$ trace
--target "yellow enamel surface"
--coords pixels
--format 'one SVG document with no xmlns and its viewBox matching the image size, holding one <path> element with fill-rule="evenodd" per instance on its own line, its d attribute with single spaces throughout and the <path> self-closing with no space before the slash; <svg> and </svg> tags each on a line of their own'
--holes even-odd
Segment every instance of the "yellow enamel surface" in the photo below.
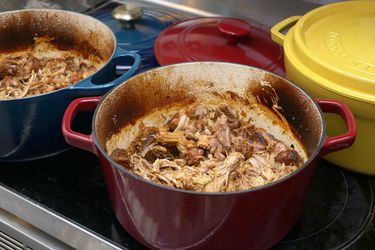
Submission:
<svg viewBox="0 0 375 250">
<path fill-rule="evenodd" d="M 293 29 L 292 47 L 293 53 L 288 56 L 293 60 L 298 60 L 314 71 L 308 77 L 314 80 L 317 75 L 323 75 L 327 80 L 322 87 L 330 89 L 334 91 L 363 101 L 375 103 L 375 1 L 351 1 L 327 5 L 316 9 L 303 16 L 298 22 Z"/>
<path fill-rule="evenodd" d="M 336 99 L 344 101 L 351 109 L 356 118 L 357 128 L 357 139 L 351 148 L 328 155 L 326 159 L 336 164 L 357 172 L 375 175 L 375 35 L 375 1 L 350 1 L 326 5 L 310 12 L 303 16 L 287 34 L 284 41 L 285 63 L 287 77 L 315 97 Z M 341 134 L 345 131 L 345 123 L 337 116 L 326 115 L 328 135 Z"/>
<path fill-rule="evenodd" d="M 372 12 L 360 14 L 341 13 L 333 14 L 317 21 L 306 30 L 304 35 L 306 47 L 313 53 L 319 56 L 322 61 L 335 67 L 364 77 L 373 77 L 375 72 L 375 48 L 374 44 L 375 40 L 375 4 Z"/>
</svg>

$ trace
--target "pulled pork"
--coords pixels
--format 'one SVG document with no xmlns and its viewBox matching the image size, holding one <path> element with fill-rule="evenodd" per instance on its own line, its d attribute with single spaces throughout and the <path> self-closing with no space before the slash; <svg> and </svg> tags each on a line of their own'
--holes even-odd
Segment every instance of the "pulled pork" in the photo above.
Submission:
<svg viewBox="0 0 375 250">
<path fill-rule="evenodd" d="M 264 185 L 288 175 L 303 164 L 303 159 L 295 150 L 262 129 L 258 128 L 241 118 L 225 104 L 221 104 L 215 107 L 210 107 L 202 105 L 194 105 L 178 112 L 162 127 L 142 127 L 139 134 L 127 150 L 117 148 L 111 154 L 111 158 L 138 175 L 148 180 L 171 187 L 188 190 L 212 192 L 223 192 L 245 190 Z"/>
<path fill-rule="evenodd" d="M 0 99 L 8 99 L 19 98 L 41 94 L 49 92 L 66 87 L 83 79 L 94 73 L 101 64 L 101 59 L 95 57 L 88 59 L 83 57 L 76 52 L 59 50 L 48 42 L 52 39 L 42 38 L 37 38 L 34 46 L 30 49 L 24 51 L 3 55 L 0 59 Z"/>
</svg>

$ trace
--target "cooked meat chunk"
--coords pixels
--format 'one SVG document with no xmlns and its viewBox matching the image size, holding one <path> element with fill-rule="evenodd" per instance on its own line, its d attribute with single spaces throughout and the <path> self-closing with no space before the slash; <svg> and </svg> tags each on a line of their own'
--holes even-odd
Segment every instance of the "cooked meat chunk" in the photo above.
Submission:
<svg viewBox="0 0 375 250">
<path fill-rule="evenodd" d="M 245 158 L 246 159 L 250 158 L 253 152 L 254 148 L 247 140 L 242 137 L 239 136 L 235 137 L 233 135 L 231 142 L 232 140 L 232 150 L 236 152 L 240 152 Z"/>
<path fill-rule="evenodd" d="M 190 106 L 176 113 L 161 127 L 148 127 L 141 124 L 139 134 L 124 155 L 123 150 L 116 149 L 111 155 L 112 158 L 132 171 L 148 180 L 171 187 L 196 191 L 217 192 L 225 192 L 243 190 L 261 186 L 281 178 L 295 170 L 303 164 L 303 159 L 295 150 L 273 136 L 263 129 L 255 127 L 250 121 L 241 120 L 239 115 L 226 104 L 220 104 L 216 106 L 207 106 L 200 104 Z"/>
<path fill-rule="evenodd" d="M 140 151 L 144 151 L 147 148 L 154 142 L 156 141 L 157 134 L 158 136 L 159 134 L 159 129 L 155 127 L 146 127 L 142 130 L 142 134 L 140 138 Z"/>
<path fill-rule="evenodd" d="M 174 132 L 168 132 L 165 130 L 161 130 L 159 134 L 155 137 L 157 142 L 158 142 L 163 145 L 175 146 L 178 145 L 185 147 L 194 147 L 195 145 L 195 143 L 193 141 L 189 140 L 184 136 L 184 132 L 179 130 Z"/>
<path fill-rule="evenodd" d="M 219 104 L 217 108 L 217 112 L 218 111 L 222 113 L 228 117 L 229 118 L 235 118 L 235 115 L 231 112 L 229 108 L 226 104 L 222 103 L 223 104 Z"/>
<path fill-rule="evenodd" d="M 224 146 L 224 147 L 229 149 L 231 145 L 230 136 L 230 128 L 228 127 L 227 120 L 225 116 L 222 116 L 218 118 L 216 124 L 215 129 L 218 141 Z"/>
<path fill-rule="evenodd" d="M 225 115 L 227 120 L 227 124 L 230 129 L 236 129 L 240 127 L 241 126 L 240 122 L 237 117 L 229 108 L 226 104 L 220 104 L 217 109 L 219 113 L 221 113 Z"/>
<path fill-rule="evenodd" d="M 295 150 L 291 149 L 287 149 L 287 150 L 279 152 L 276 156 L 275 159 L 276 162 L 283 163 L 286 165 L 299 165 L 302 163 L 302 159 L 301 158 Z"/>
<path fill-rule="evenodd" d="M 160 145 L 155 145 L 157 146 L 152 147 L 151 151 L 154 156 L 159 159 L 163 159 L 174 160 L 174 156 L 173 155 L 167 148 Z"/>
<path fill-rule="evenodd" d="M 193 147 L 188 149 L 186 154 L 187 164 L 190 165 L 194 165 L 200 161 L 200 160 L 204 160 L 204 150 L 200 148 L 196 147 Z"/>
<path fill-rule="evenodd" d="M 113 160 L 120 164 L 124 166 L 128 166 L 129 164 L 129 156 L 126 150 L 118 148 L 114 150 L 110 156 Z"/>
<path fill-rule="evenodd" d="M 263 146 L 267 146 L 268 144 L 265 138 L 263 133 L 259 131 L 255 131 L 252 135 L 252 139 L 253 141 L 258 143 Z"/>
<path fill-rule="evenodd" d="M 251 141 L 252 134 L 254 130 L 254 125 L 250 124 L 247 124 L 245 125 L 241 127 L 239 127 L 241 128 L 235 131 L 237 131 L 237 135 L 249 141 Z"/>
<path fill-rule="evenodd" d="M 192 125 L 189 126 L 185 129 L 184 134 L 187 139 L 194 139 L 196 134 L 198 131 L 198 129 Z"/>
<path fill-rule="evenodd" d="M 208 108 L 203 105 L 199 104 L 199 105 L 192 106 L 186 110 L 186 114 L 189 118 L 194 119 L 201 119 L 208 114 Z"/>
</svg>

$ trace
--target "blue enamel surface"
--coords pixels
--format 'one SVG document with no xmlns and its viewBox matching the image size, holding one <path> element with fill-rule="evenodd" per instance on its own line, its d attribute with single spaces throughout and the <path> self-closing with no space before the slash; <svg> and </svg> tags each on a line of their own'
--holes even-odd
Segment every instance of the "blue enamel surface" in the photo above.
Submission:
<svg viewBox="0 0 375 250">
<path fill-rule="evenodd" d="M 179 21 L 179 16 L 159 10 L 143 9 L 144 14 L 141 18 L 137 20 L 131 25 L 125 27 L 117 20 L 112 17 L 111 12 L 112 8 L 92 15 L 106 24 L 114 33 L 119 46 L 124 49 L 138 53 L 141 57 L 141 67 L 140 71 L 159 66 L 155 57 L 154 56 L 153 48 L 155 40 L 160 32 L 162 31 L 170 25 Z"/>
<path fill-rule="evenodd" d="M 120 22 L 113 18 L 110 11 L 100 14 L 95 17 L 103 22 L 112 29 L 115 35 L 119 46 L 129 51 L 134 51 L 142 53 L 145 50 L 152 50 L 153 48 L 154 41 L 159 33 L 171 24 L 179 20 L 171 15 L 161 11 L 143 9 L 144 15 L 128 27 L 124 27 Z"/>
<path fill-rule="evenodd" d="M 91 76 L 69 87 L 45 94 L 26 98 L 10 100 L 0 100 L 0 119 L 2 123 L 0 131 L 0 161 L 19 161 L 37 159 L 55 154 L 68 148 L 61 133 L 61 125 L 63 113 L 70 102 L 78 97 L 102 95 L 116 85 L 122 82 L 134 73 L 158 66 L 153 50 L 154 42 L 159 33 L 171 24 L 180 20 L 176 16 L 159 10 L 144 10 L 144 15 L 130 28 L 123 28 L 119 22 L 113 19 L 110 10 L 106 9 L 93 16 L 102 21 L 112 29 L 117 39 L 117 48 L 114 54 L 104 67 Z M 124 75 L 119 76 L 115 72 L 116 65 L 133 65 Z M 84 122 L 90 125 L 90 120 Z"/>
<path fill-rule="evenodd" d="M 151 16 L 144 16 L 135 22 L 133 27 L 125 28 L 117 21 L 107 16 L 103 21 L 112 29 L 117 39 L 119 45 L 126 48 L 130 50 L 140 50 L 149 48 L 153 46 L 153 41 L 157 36 L 160 31 L 167 27 L 166 25 L 155 18 Z"/>
<path fill-rule="evenodd" d="M 108 89 L 122 82 L 130 76 L 133 75 L 138 68 L 141 62 L 141 57 L 137 54 L 133 52 L 129 52 L 124 50 L 120 48 L 117 48 L 112 58 L 101 70 L 89 77 L 69 87 L 71 89 L 88 89 L 92 88 L 99 89 Z M 133 65 L 127 72 L 120 76 L 114 74 L 116 65 Z"/>
<path fill-rule="evenodd" d="M 0 161 L 20 161 L 36 159 L 46 157 L 57 153 L 71 147 L 65 141 L 61 132 L 61 125 L 64 112 L 69 103 L 78 97 L 102 95 L 116 85 L 122 82 L 137 71 L 141 62 L 140 56 L 135 53 L 124 51 L 118 48 L 112 57 L 103 68 L 91 76 L 69 87 L 45 94 L 18 99 L 4 100 L 0 100 L 0 118 L 1 122 L 0 137 Z M 116 65 L 128 65 L 132 67 L 124 74 L 120 76 L 115 73 Z M 86 124 L 91 124 L 88 120 Z"/>
</svg>

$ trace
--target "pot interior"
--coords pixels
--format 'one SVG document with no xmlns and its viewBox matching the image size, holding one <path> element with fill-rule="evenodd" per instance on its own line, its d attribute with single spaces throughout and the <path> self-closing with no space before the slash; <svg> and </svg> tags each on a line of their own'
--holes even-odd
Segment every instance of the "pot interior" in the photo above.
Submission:
<svg viewBox="0 0 375 250">
<path fill-rule="evenodd" d="M 18 11 L 5 12 L 0 14 L 0 53 L 6 53 L 15 52 L 26 49 L 33 45 L 35 37 L 43 37 L 54 38 L 50 43 L 57 45 L 57 48 L 64 50 L 73 50 L 77 51 L 86 58 L 90 55 L 94 55 L 98 56 L 105 61 L 109 60 L 115 48 L 115 43 L 113 34 L 110 29 L 99 21 L 85 15 L 67 11 L 57 10 L 22 10 Z"/>
<path fill-rule="evenodd" d="M 297 151 L 308 158 L 320 149 L 324 126 L 322 116 L 316 105 L 307 94 L 290 82 L 278 76 L 256 68 L 236 64 L 212 62 L 194 62 L 165 66 L 148 71 L 131 78 L 111 91 L 102 102 L 98 108 L 94 120 L 94 131 L 99 144 L 109 155 L 117 147 L 125 149 L 137 134 L 140 121 L 152 125 L 161 125 L 164 120 L 160 118 L 160 113 L 168 117 L 180 108 L 192 103 L 204 103 L 213 104 L 226 101 L 230 105 L 238 105 L 246 107 L 254 118 L 257 126 L 265 129 L 278 139 L 297 146 Z"/>
</svg>

